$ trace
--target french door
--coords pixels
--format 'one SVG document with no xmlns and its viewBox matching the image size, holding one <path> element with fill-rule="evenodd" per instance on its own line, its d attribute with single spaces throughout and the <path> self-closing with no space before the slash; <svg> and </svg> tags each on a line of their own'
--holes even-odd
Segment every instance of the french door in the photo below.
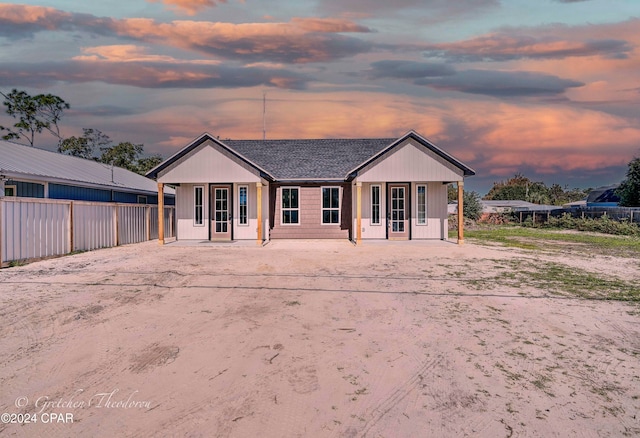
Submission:
<svg viewBox="0 0 640 438">
<path fill-rule="evenodd" d="M 388 194 L 388 239 L 404 240 L 409 238 L 409 213 L 408 209 L 409 203 L 408 197 L 409 187 L 407 184 L 395 184 L 389 185 Z"/>
<path fill-rule="evenodd" d="M 212 197 L 212 204 L 211 239 L 214 240 L 231 240 L 232 219 L 231 202 L 230 196 L 231 192 L 231 186 L 213 186 L 211 195 Z"/>
</svg>

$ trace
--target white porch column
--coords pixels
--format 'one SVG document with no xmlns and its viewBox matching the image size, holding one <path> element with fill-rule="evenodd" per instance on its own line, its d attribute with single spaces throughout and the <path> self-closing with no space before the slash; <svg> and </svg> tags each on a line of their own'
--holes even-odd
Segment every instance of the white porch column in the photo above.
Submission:
<svg viewBox="0 0 640 438">
<path fill-rule="evenodd" d="M 257 244 L 262 246 L 263 238 L 263 229 L 262 206 L 262 185 L 261 181 L 256 183 L 257 203 Z"/>
<path fill-rule="evenodd" d="M 164 183 L 158 183 L 158 239 L 160 245 L 164 245 Z"/>
<path fill-rule="evenodd" d="M 463 203 L 464 187 L 464 181 L 457 181 L 458 197 L 458 244 L 464 244 L 464 213 L 463 215 L 464 207 Z"/>
<path fill-rule="evenodd" d="M 357 216 L 357 220 L 356 224 L 357 226 L 356 241 L 357 245 L 361 243 L 362 235 L 362 182 L 357 182 L 356 185 L 357 212 L 356 211 Z"/>
</svg>

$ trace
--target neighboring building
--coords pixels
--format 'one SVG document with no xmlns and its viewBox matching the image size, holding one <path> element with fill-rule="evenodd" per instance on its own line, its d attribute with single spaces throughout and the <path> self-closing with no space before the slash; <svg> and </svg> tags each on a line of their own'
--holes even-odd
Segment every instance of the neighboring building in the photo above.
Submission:
<svg viewBox="0 0 640 438">
<path fill-rule="evenodd" d="M 586 199 L 583 199 L 583 200 L 566 203 L 562 205 L 563 208 L 568 209 L 578 209 L 586 207 Z"/>
<path fill-rule="evenodd" d="M 519 200 L 480 200 L 484 214 L 497 213 L 508 213 L 524 211 L 548 211 L 560 208 L 559 206 L 532 203 L 527 201 Z"/>
<path fill-rule="evenodd" d="M 549 211 L 559 209 L 559 206 L 532 203 L 527 201 L 517 200 L 479 200 L 482 208 L 482 216 L 485 217 L 492 214 L 505 214 L 521 212 L 536 211 Z M 448 210 L 449 214 L 457 214 L 457 202 L 454 201 L 448 204 Z"/>
<path fill-rule="evenodd" d="M 216 240 L 298 238 L 390 239 L 446 239 L 448 231 L 447 220 L 447 184 L 457 181 L 461 195 L 464 177 L 474 175 L 474 171 L 412 130 L 398 139 L 248 140 L 220 140 L 206 133 L 146 174 L 163 184 L 177 185 L 177 239 Z"/>
<path fill-rule="evenodd" d="M 10 196 L 108 202 L 157 204 L 158 198 L 157 184 L 149 178 L 119 167 L 114 167 L 95 161 L 71 156 L 5 141 L 0 141 L 0 190 L 1 195 Z M 165 204 L 172 206 L 175 202 L 175 190 L 168 187 L 164 189 Z"/>
<path fill-rule="evenodd" d="M 613 185 L 611 186 L 600 187 L 592 190 L 587 197 L 586 204 L 587 207 L 617 207 L 620 201 L 620 197 L 614 193 L 618 187 L 618 185 Z"/>
</svg>

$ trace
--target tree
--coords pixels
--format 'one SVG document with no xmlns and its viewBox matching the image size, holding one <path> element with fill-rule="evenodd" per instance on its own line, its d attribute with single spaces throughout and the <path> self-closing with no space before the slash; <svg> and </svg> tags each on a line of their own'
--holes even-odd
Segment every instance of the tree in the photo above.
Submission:
<svg viewBox="0 0 640 438">
<path fill-rule="evenodd" d="M 137 171 L 137 163 L 138 157 L 143 151 L 143 144 L 134 144 L 130 142 L 122 142 L 114 146 L 101 148 L 102 153 L 99 159 L 100 162 L 128 169 L 135 172 Z"/>
<path fill-rule="evenodd" d="M 464 217 L 474 220 L 478 220 L 482 214 L 482 206 L 480 200 L 480 196 L 477 192 L 473 191 L 465 191 L 463 195 L 463 213 Z"/>
<path fill-rule="evenodd" d="M 160 164 L 163 160 L 162 156 L 158 155 L 151 155 L 153 156 L 143 157 L 138 159 L 138 168 L 137 172 L 144 175 L 150 170 Z"/>
<path fill-rule="evenodd" d="M 640 207 L 640 157 L 636 157 L 629 162 L 626 178 L 620 185 L 616 191 L 616 193 L 620 198 L 620 205 L 628 207 Z"/>
<path fill-rule="evenodd" d="M 550 202 L 549 191 L 545 184 L 541 182 L 534 182 L 523 175 L 518 173 L 513 177 L 506 181 L 496 182 L 484 198 L 487 200 L 523 200 L 541 204 Z"/>
<path fill-rule="evenodd" d="M 89 159 L 93 158 L 93 152 L 88 143 L 86 138 L 82 137 L 77 137 L 73 136 L 60 141 L 58 148 L 58 152 L 64 154 L 82 158 Z"/>
<path fill-rule="evenodd" d="M 463 213 L 464 217 L 475 220 L 479 219 L 482 214 L 482 205 L 480 201 L 481 199 L 480 195 L 474 191 L 463 191 Z M 457 203 L 458 197 L 458 189 L 452 184 L 447 185 L 448 197 L 448 202 L 453 202 Z"/>
<path fill-rule="evenodd" d="M 163 159 L 160 155 L 154 155 L 146 157 L 141 156 L 144 152 L 144 146 L 141 144 L 134 144 L 130 142 L 123 142 L 113 146 L 101 147 L 102 154 L 98 160 L 100 162 L 124 168 L 143 175 L 157 165 L 161 163 Z"/>
<path fill-rule="evenodd" d="M 59 97 L 51 94 L 40 94 L 33 97 L 24 91 L 19 91 L 14 89 L 8 94 L 0 93 L 5 99 L 4 103 L 8 115 L 19 120 L 11 127 L 0 126 L 0 131 L 8 131 L 2 138 L 6 140 L 15 139 L 24 139 L 33 147 L 36 133 L 42 133 L 43 130 L 47 130 L 57 138 L 61 139 L 58 124 L 65 109 L 69 109 L 70 105 Z"/>
<path fill-rule="evenodd" d="M 112 142 L 110 138 L 107 135 L 96 129 L 88 128 L 83 128 L 83 137 L 77 137 L 73 136 L 63 140 L 59 143 L 58 152 L 65 154 L 88 159 L 96 159 L 95 154 L 96 150 L 100 150 L 108 147 Z"/>
</svg>

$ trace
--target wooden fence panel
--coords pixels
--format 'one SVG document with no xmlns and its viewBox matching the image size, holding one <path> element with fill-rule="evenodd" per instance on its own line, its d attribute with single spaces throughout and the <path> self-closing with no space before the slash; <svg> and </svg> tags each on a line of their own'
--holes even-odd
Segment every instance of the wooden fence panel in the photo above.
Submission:
<svg viewBox="0 0 640 438">
<path fill-rule="evenodd" d="M 147 240 L 147 231 L 146 214 L 147 206 L 134 204 L 126 205 L 121 204 L 117 206 L 118 212 L 118 228 L 119 244 L 125 244 L 138 243 Z"/>
<path fill-rule="evenodd" d="M 115 204 L 73 201 L 73 227 L 74 243 L 73 251 L 84 251 L 116 246 L 115 226 L 113 222 L 114 211 L 116 207 Z"/>
<path fill-rule="evenodd" d="M 2 227 L 1 252 L 3 262 L 46 257 L 63 253 L 69 252 L 69 224 L 68 219 L 70 206 L 68 202 L 45 202 L 33 199 L 26 200 L 18 198 L 11 199 L 4 198 L 2 202 L 2 206 L 0 210 Z"/>
<path fill-rule="evenodd" d="M 92 250 L 126 244 L 137 243 L 152 239 L 157 239 L 157 206 L 129 204 L 58 200 L 31 198 L 13 198 L 5 197 L 0 199 L 0 266 L 13 261 L 27 260 L 67 254 L 74 251 Z M 175 206 L 165 206 L 165 237 L 175 237 Z"/>
</svg>

